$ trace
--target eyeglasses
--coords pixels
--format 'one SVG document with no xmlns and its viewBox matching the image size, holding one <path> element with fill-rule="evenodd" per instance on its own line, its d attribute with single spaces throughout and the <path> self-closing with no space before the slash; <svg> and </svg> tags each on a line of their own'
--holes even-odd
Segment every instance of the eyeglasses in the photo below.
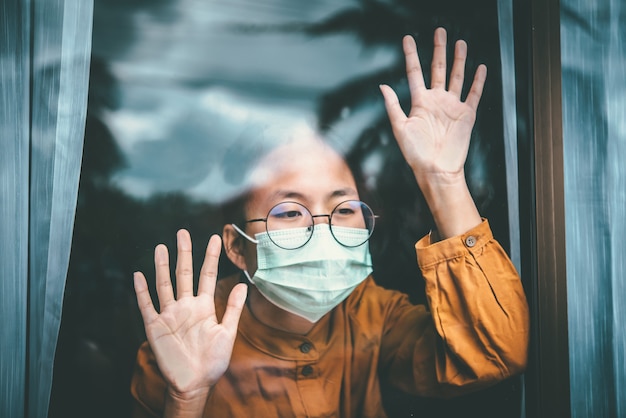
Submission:
<svg viewBox="0 0 626 418">
<path fill-rule="evenodd" d="M 246 223 L 259 222 L 265 222 L 267 234 L 272 242 L 279 247 L 285 249 L 295 249 L 303 247 L 311 239 L 315 226 L 314 218 L 328 218 L 329 228 L 334 239 L 344 247 L 357 247 L 367 242 L 374 230 L 376 216 L 368 205 L 361 201 L 355 200 L 348 200 L 338 204 L 330 214 L 322 214 L 314 215 L 302 204 L 290 201 L 282 202 L 272 207 L 265 218 L 247 220 Z M 280 239 L 287 230 L 292 230 L 297 228 L 302 229 L 302 234 L 295 240 L 291 234 L 289 240 Z M 353 231 L 357 229 L 362 231 Z"/>
</svg>

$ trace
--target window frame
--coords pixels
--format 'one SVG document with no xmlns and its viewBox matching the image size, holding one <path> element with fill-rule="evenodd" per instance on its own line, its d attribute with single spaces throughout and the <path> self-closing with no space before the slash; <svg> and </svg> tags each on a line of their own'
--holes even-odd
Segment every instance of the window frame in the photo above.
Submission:
<svg viewBox="0 0 626 418">
<path fill-rule="evenodd" d="M 526 417 L 570 417 L 569 355 L 566 271 L 563 142 L 561 81 L 560 0 L 514 0 L 516 75 L 516 95 L 518 114 L 518 146 L 522 275 L 528 295 L 531 315 L 531 337 L 529 355 L 529 366 L 525 376 L 525 395 Z"/>
</svg>

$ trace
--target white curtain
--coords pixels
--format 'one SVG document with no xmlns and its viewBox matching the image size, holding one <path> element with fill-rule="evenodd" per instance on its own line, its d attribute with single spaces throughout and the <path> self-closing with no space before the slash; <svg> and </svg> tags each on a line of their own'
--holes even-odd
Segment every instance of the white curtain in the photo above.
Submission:
<svg viewBox="0 0 626 418">
<path fill-rule="evenodd" d="M 53 362 L 61 315 L 61 309 L 69 256 L 79 179 L 87 102 L 93 8 L 92 0 L 2 0 L 0 8 L 0 27 L 4 30 L 0 39 L 0 115 L 2 150 L 0 157 L 0 315 L 4 326 L 0 327 L 0 417 L 47 417 L 52 378 Z"/>
<path fill-rule="evenodd" d="M 626 118 L 626 6 L 622 0 L 561 0 L 561 35 L 563 78 L 563 117 L 564 139 L 567 272 L 571 407 L 573 417 L 626 417 L 626 329 L 623 324 L 626 317 L 626 247 L 624 238 L 626 234 Z"/>
<path fill-rule="evenodd" d="M 498 20 L 502 82 L 503 136 L 507 186 L 507 200 L 510 242 L 510 257 L 518 271 L 521 272 L 520 228 L 519 219 L 520 215 L 518 177 L 517 129 L 516 90 L 516 84 L 513 23 L 513 0 L 497 0 Z"/>
<path fill-rule="evenodd" d="M 28 206 L 29 152 L 29 125 L 30 91 L 29 84 L 30 48 L 29 33 L 22 30 L 27 24 L 29 8 L 18 1 L 10 5 L 8 0 L 2 0 L 0 11 L 0 27 L 4 29 L 0 41 L 0 138 L 2 150 L 0 154 L 0 319 L 3 324 L 0 328 L 0 416 L 13 417 L 24 416 L 26 355 L 26 343 L 28 248 Z"/>
</svg>

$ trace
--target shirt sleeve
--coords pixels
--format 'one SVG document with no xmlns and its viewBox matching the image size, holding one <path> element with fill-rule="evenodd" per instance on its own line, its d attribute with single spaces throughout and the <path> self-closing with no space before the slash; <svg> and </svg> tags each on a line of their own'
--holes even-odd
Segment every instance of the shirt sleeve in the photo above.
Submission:
<svg viewBox="0 0 626 418">
<path fill-rule="evenodd" d="M 395 306 L 389 321 L 381 352 L 387 353 L 388 379 L 405 391 L 426 396 L 452 396 L 488 386 L 523 371 L 526 365 L 529 333 L 528 306 L 519 276 L 506 253 L 492 235 L 486 219 L 481 224 L 464 234 L 431 244 L 429 236 L 424 237 L 416 245 L 418 263 L 426 282 L 426 292 L 430 313 L 404 303 Z"/>
</svg>

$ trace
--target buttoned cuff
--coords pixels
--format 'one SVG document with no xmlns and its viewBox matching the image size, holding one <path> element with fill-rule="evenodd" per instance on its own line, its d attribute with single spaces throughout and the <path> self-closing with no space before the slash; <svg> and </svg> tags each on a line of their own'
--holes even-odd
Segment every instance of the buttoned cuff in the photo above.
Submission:
<svg viewBox="0 0 626 418">
<path fill-rule="evenodd" d="M 431 233 L 419 240 L 415 245 L 419 267 L 422 269 L 426 269 L 440 263 L 448 260 L 466 256 L 468 253 L 477 254 L 481 252 L 485 244 L 486 244 L 494 238 L 487 219 L 483 218 L 483 221 L 477 226 L 463 234 L 440 241 L 431 244 Z"/>
</svg>

